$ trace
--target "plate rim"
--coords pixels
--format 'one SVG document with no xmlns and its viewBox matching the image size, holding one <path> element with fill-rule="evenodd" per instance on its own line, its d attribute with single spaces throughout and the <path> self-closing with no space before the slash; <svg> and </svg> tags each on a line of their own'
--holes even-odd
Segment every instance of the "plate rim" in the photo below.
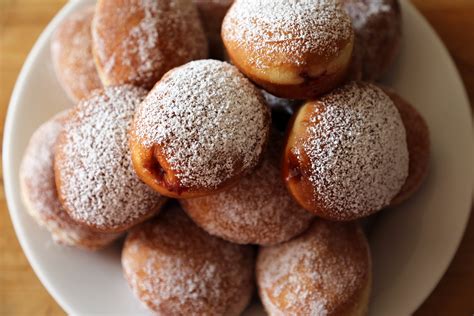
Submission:
<svg viewBox="0 0 474 316">
<path fill-rule="evenodd" d="M 17 176 L 9 167 L 11 164 L 11 157 L 8 153 L 13 139 L 12 135 L 14 119 L 18 110 L 18 104 L 22 93 L 25 88 L 26 78 L 30 69 L 40 53 L 41 48 L 45 45 L 51 35 L 64 18 L 78 7 L 86 5 L 87 1 L 82 2 L 80 1 L 68 1 L 54 16 L 41 33 L 28 54 L 16 80 L 8 105 L 3 132 L 2 159 L 3 179 L 6 202 L 15 233 L 16 238 L 17 238 L 30 266 L 41 283 L 47 291 L 66 313 L 71 315 L 75 313 L 73 308 L 56 290 L 54 286 L 39 267 L 36 259 L 33 254 L 33 250 L 22 232 L 20 215 L 19 217 L 13 197 L 15 188 L 11 185 L 13 177 Z"/>
<path fill-rule="evenodd" d="M 464 108 L 470 116 L 470 132 L 471 144 L 468 148 L 464 148 L 467 155 L 474 159 L 474 125 L 473 110 L 463 80 L 451 54 L 440 36 L 427 19 L 410 0 L 399 0 L 403 10 L 411 11 L 416 17 L 418 23 L 430 31 L 431 35 L 435 40 L 435 45 L 439 46 L 439 51 L 445 58 L 446 63 L 453 73 L 453 79 L 460 90 L 460 96 L 463 100 L 463 105 L 458 108 Z M 434 291 L 445 275 L 459 249 L 467 228 L 471 214 L 474 215 L 471 211 L 474 205 L 474 163 L 470 169 L 471 186 L 470 190 L 471 194 L 470 200 L 467 204 L 467 208 L 463 215 L 463 221 L 462 228 L 455 232 L 457 236 L 455 245 L 456 246 L 444 251 L 449 254 L 449 258 L 445 263 L 439 275 L 433 279 L 432 285 L 424 294 L 419 296 L 423 298 L 414 306 L 410 309 L 409 316 L 417 311 Z"/>
</svg>

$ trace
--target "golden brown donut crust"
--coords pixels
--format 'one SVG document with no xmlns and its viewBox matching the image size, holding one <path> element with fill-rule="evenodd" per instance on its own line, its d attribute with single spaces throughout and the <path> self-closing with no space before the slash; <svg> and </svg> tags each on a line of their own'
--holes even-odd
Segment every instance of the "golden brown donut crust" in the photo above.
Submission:
<svg viewBox="0 0 474 316">
<path fill-rule="evenodd" d="M 102 87 L 101 82 L 94 63 L 92 52 L 92 38 L 90 29 L 92 20 L 94 13 L 94 6 L 89 6 L 68 16 L 58 27 L 54 33 L 51 40 L 51 55 L 54 68 L 59 82 L 70 98 L 76 102 L 88 96 L 94 90 Z"/>
<path fill-rule="evenodd" d="M 297 99 L 310 99 L 329 91 L 335 87 L 344 80 L 351 57 L 353 48 L 353 35 L 350 20 L 341 7 L 334 1 L 329 0 L 311 5 L 311 1 L 300 1 L 287 6 L 284 1 L 267 2 L 263 1 L 236 0 L 223 21 L 222 36 L 228 55 L 233 63 L 247 76 L 255 83 L 274 95 L 284 98 Z M 320 34 L 332 34 L 326 37 Z"/>
<path fill-rule="evenodd" d="M 401 34 L 401 12 L 400 5 L 398 0 L 338 0 L 342 3 L 346 11 L 352 19 L 355 35 L 355 40 L 357 44 L 361 49 L 362 61 L 362 79 L 371 81 L 380 79 L 389 69 L 394 62 L 400 50 Z"/>
<path fill-rule="evenodd" d="M 368 307 L 371 285 L 371 277 L 372 273 L 370 252 L 368 243 L 359 225 L 354 222 L 348 223 L 340 223 L 316 220 L 304 234 L 288 242 L 274 246 L 260 248 L 256 266 L 257 282 L 261 299 L 266 310 L 271 316 L 282 315 L 326 315 L 331 316 L 366 315 Z"/>
<path fill-rule="evenodd" d="M 127 83 L 150 89 L 168 70 L 192 60 L 206 58 L 208 54 L 207 41 L 195 6 L 189 0 L 158 0 L 152 1 L 130 0 L 98 0 L 96 8 L 96 13 L 92 24 L 93 52 L 96 64 L 102 81 L 105 86 L 117 85 Z"/>
<path fill-rule="evenodd" d="M 215 193 L 228 187 L 257 165 L 263 155 L 269 135 L 270 121 L 270 114 L 261 94 L 236 68 L 227 63 L 214 60 L 200 60 L 191 62 L 168 72 L 152 90 L 138 108 L 130 132 L 130 145 L 134 169 L 139 177 L 153 189 L 168 197 L 181 198 L 192 198 Z"/>
<path fill-rule="evenodd" d="M 345 67 L 341 68 L 334 72 L 324 72 L 318 76 L 306 75 L 309 70 L 302 67 L 293 67 L 287 65 L 291 72 L 298 73 L 302 81 L 300 84 L 279 84 L 270 82 L 266 80 L 262 80 L 251 73 L 252 65 L 244 65 L 236 59 L 245 60 L 245 52 L 237 52 L 235 50 L 231 52 L 228 50 L 227 52 L 233 64 L 237 66 L 239 69 L 257 85 L 271 93 L 282 98 L 303 100 L 308 99 L 312 99 L 330 91 L 336 87 L 344 81 L 347 75 L 349 68 Z M 238 56 L 239 53 L 243 55 Z"/>
<path fill-rule="evenodd" d="M 122 253 L 122 264 L 125 276 L 135 295 L 152 310 L 160 315 L 240 315 L 248 304 L 253 293 L 254 255 L 252 247 L 235 245 L 218 238 L 209 235 L 193 223 L 179 207 L 170 207 L 156 218 L 133 229 L 128 235 Z"/>
<path fill-rule="evenodd" d="M 64 208 L 75 221 L 94 230 L 101 232 L 122 232 L 156 214 L 164 203 L 166 199 L 141 182 L 134 172 L 132 165 L 128 143 L 128 133 L 136 107 L 146 95 L 146 90 L 130 85 L 107 87 L 102 90 L 97 90 L 89 97 L 83 100 L 70 112 L 65 120 L 65 126 L 58 138 L 54 160 L 55 175 L 59 198 Z"/>
<path fill-rule="evenodd" d="M 352 82 L 316 100 L 307 102 L 294 116 L 288 130 L 282 169 L 282 175 L 291 194 L 302 207 L 318 216 L 329 220 L 344 221 L 352 220 L 370 215 L 389 205 L 406 181 L 409 167 L 409 156 L 406 141 L 406 135 L 402 120 L 392 100 L 379 88 L 372 84 L 361 82 Z"/>
<path fill-rule="evenodd" d="M 120 236 L 120 234 L 113 234 L 99 233 L 89 229 L 73 221 L 62 206 L 59 200 L 56 188 L 53 163 L 54 155 L 54 151 L 58 137 L 64 125 L 64 120 L 67 116 L 69 111 L 65 111 L 58 114 L 40 126 L 33 134 L 28 145 L 22 160 L 20 168 L 20 182 L 22 197 L 28 212 L 36 221 L 41 226 L 45 228 L 49 231 L 54 241 L 60 245 L 71 246 L 89 250 L 94 250 L 102 248 L 108 245 Z"/>
<path fill-rule="evenodd" d="M 400 204 L 407 200 L 418 191 L 426 178 L 428 172 L 430 153 L 430 138 L 428 126 L 419 112 L 409 103 L 393 91 L 386 89 L 385 91 L 393 101 L 399 112 L 406 130 L 408 151 L 410 160 L 409 163 L 409 172 L 407 180 L 396 197 L 391 201 L 391 206 Z"/>
<path fill-rule="evenodd" d="M 283 181 L 280 176 L 280 165 L 282 146 L 281 136 L 274 132 L 270 140 L 269 147 L 260 166 L 243 178 L 234 186 L 221 192 L 203 197 L 184 200 L 179 200 L 186 212 L 198 225 L 211 234 L 239 244 L 251 244 L 268 245 L 280 243 L 290 239 L 306 230 L 312 221 L 313 215 L 303 209 L 294 201 L 287 191 Z"/>
</svg>

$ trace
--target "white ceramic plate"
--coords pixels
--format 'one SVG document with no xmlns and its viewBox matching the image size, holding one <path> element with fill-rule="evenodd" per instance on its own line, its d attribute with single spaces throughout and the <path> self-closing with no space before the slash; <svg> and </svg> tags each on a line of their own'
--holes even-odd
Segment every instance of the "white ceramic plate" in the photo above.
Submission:
<svg viewBox="0 0 474 316">
<path fill-rule="evenodd" d="M 448 266 L 456 250 L 464 231 L 470 208 L 473 181 L 473 143 L 470 111 L 463 85 L 448 53 L 431 28 L 410 3 L 403 2 L 403 23 L 404 35 L 402 53 L 396 66 L 386 82 L 415 105 L 427 120 L 432 136 L 432 158 L 429 177 L 421 192 L 408 203 L 392 211 L 384 212 L 379 218 L 370 237 L 374 266 L 374 285 L 370 311 L 371 315 L 409 315 L 422 303 L 438 282 Z M 11 215 L 18 238 L 33 268 L 43 284 L 67 313 L 78 315 L 104 314 L 123 315 L 148 314 L 130 292 L 122 276 L 119 245 L 97 253 L 89 253 L 74 249 L 62 248 L 53 244 L 47 232 L 39 228 L 27 214 L 21 201 L 18 174 L 19 163 L 30 136 L 40 124 L 62 109 L 72 105 L 56 81 L 50 58 L 49 43 L 52 31 L 67 15 L 92 1 L 72 1 L 66 5 L 45 30 L 31 52 L 18 79 L 11 101 L 5 127 L 3 167 L 6 194 Z M 248 314 L 263 315 L 258 306 L 253 306 Z"/>
</svg>

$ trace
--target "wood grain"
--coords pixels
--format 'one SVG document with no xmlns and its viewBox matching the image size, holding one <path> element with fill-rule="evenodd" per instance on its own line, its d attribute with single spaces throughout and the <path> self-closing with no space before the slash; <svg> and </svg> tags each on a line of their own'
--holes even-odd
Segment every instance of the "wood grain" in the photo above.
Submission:
<svg viewBox="0 0 474 316">
<path fill-rule="evenodd" d="M 66 0 L 0 0 L 0 126 L 3 140 L 3 125 L 6 111 L 13 86 L 26 56 L 40 33 L 51 19 L 64 4 Z M 0 315 L 65 315 L 62 310 L 46 291 L 36 277 L 23 254 L 14 233 L 8 213 L 4 195 L 2 181 L 0 193 Z M 474 0 L 413 0 L 414 3 L 438 33 L 448 48 L 456 63 L 465 84 L 472 104 L 474 100 Z M 449 269 L 435 290 L 414 315 L 418 316 L 449 315 L 472 315 L 474 311 L 474 218 L 471 217 L 464 239 Z"/>
</svg>

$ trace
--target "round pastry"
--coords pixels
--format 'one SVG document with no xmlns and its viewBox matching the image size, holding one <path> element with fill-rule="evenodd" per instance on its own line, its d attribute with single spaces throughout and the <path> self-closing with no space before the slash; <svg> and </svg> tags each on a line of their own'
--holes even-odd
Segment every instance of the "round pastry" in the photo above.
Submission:
<svg viewBox="0 0 474 316">
<path fill-rule="evenodd" d="M 405 127 L 406 133 L 406 138 L 409 156 L 409 169 L 408 176 L 398 195 L 392 200 L 391 205 L 397 205 L 409 199 L 421 186 L 427 175 L 428 171 L 430 152 L 430 139 L 428 126 L 423 118 L 414 107 L 394 92 L 385 90 L 396 106 L 399 112 Z"/>
<path fill-rule="evenodd" d="M 203 197 L 179 201 L 186 212 L 198 225 L 211 234 L 239 244 L 252 244 L 267 245 L 281 243 L 303 232 L 309 225 L 314 216 L 301 208 L 289 195 L 280 176 L 280 157 L 282 150 L 281 140 L 275 134 L 271 139 L 268 149 L 260 166 L 252 172 L 240 180 L 238 184 L 224 191 Z"/>
<path fill-rule="evenodd" d="M 225 51 L 221 37 L 221 28 L 222 22 L 228 10 L 234 1 L 235 0 L 193 0 L 198 9 L 200 15 L 204 30 L 207 36 L 209 44 L 209 49 L 210 57 L 217 59 L 224 60 L 225 56 Z"/>
<path fill-rule="evenodd" d="M 192 60 L 206 58 L 208 53 L 207 42 L 196 7 L 189 0 L 157 0 L 153 1 L 123 0 L 118 5 L 116 0 L 99 0 L 96 6 L 96 12 L 92 24 L 93 52 L 98 71 L 104 85 L 108 86 L 128 83 L 150 89 L 168 70 Z"/>
<path fill-rule="evenodd" d="M 401 36 L 401 15 L 400 6 L 398 0 L 337 0 L 341 1 L 346 11 L 352 19 L 355 35 L 355 41 L 360 43 L 362 59 L 362 78 L 365 80 L 376 80 L 386 73 L 386 72 L 393 63 L 399 52 Z"/>
<path fill-rule="evenodd" d="M 92 39 L 90 30 L 91 26 L 91 22 L 94 14 L 94 6 L 89 6 L 70 15 L 59 25 L 52 37 L 51 46 L 52 62 L 59 82 L 70 98 L 76 102 L 83 98 L 87 97 L 93 90 L 101 88 L 101 82 L 95 66 L 92 54 Z"/>
<path fill-rule="evenodd" d="M 153 311 L 160 315 L 240 315 L 248 304 L 253 293 L 254 255 L 253 249 L 248 246 L 240 246 L 209 235 L 198 227 L 178 208 L 174 207 L 165 211 L 156 218 L 133 229 L 128 235 L 122 253 L 122 264 L 125 276 L 134 294 Z"/>
<path fill-rule="evenodd" d="M 137 111 L 131 131 L 131 147 L 133 164 L 138 175 L 143 181 L 165 196 L 183 198 L 197 197 L 213 193 L 234 183 L 244 174 L 254 168 L 258 163 L 264 151 L 269 133 L 270 114 L 261 94 L 236 68 L 227 63 L 214 60 L 201 60 L 192 62 L 172 70 L 166 74 L 148 95 Z"/>
<path fill-rule="evenodd" d="M 392 100 L 379 88 L 371 84 L 352 82 L 314 101 L 307 102 L 295 116 L 294 121 L 289 130 L 283 164 L 283 175 L 290 193 L 304 208 L 323 218 L 331 220 L 351 220 L 367 216 L 380 210 L 389 204 L 400 190 L 408 175 L 409 161 L 405 129 L 401 118 Z"/>
<path fill-rule="evenodd" d="M 253 81 L 269 92 L 279 97 L 297 99 L 310 99 L 333 89 L 344 79 L 352 54 L 354 37 L 350 19 L 336 0 L 304 0 L 300 1 L 274 0 L 236 0 L 224 20 L 222 28 L 222 38 L 228 54 L 233 63 L 246 75 Z"/>
<path fill-rule="evenodd" d="M 128 85 L 123 85 L 95 91 L 89 98 L 82 100 L 76 108 L 66 117 L 64 129 L 59 137 L 55 155 L 55 176 L 60 201 L 72 219 L 92 229 L 105 232 L 116 232 L 123 231 L 155 214 L 163 203 L 165 199 L 141 182 L 135 174 L 131 163 L 127 132 L 131 124 L 135 109 L 146 95 L 146 90 Z"/>
<path fill-rule="evenodd" d="M 53 163 L 54 153 L 54 149 L 59 135 L 62 130 L 65 117 L 67 117 L 68 112 L 66 111 L 57 115 L 39 127 L 32 136 L 30 140 L 22 160 L 20 168 L 20 181 L 22 197 L 27 210 L 39 225 L 47 229 L 50 233 L 54 241 L 61 245 L 72 246 L 92 250 L 101 248 L 109 244 L 117 238 L 120 234 L 115 234 L 99 233 L 81 226 L 73 221 L 68 215 L 62 207 L 59 201 L 56 188 Z"/>
<path fill-rule="evenodd" d="M 304 234 L 288 242 L 274 246 L 261 248 L 258 256 L 256 268 L 257 280 L 261 300 L 266 310 L 271 316 L 282 315 L 347 315 L 360 316 L 367 315 L 368 304 L 370 295 L 372 274 L 370 253 L 368 243 L 360 227 L 355 223 L 338 223 L 321 220 L 316 220 Z"/>
</svg>

